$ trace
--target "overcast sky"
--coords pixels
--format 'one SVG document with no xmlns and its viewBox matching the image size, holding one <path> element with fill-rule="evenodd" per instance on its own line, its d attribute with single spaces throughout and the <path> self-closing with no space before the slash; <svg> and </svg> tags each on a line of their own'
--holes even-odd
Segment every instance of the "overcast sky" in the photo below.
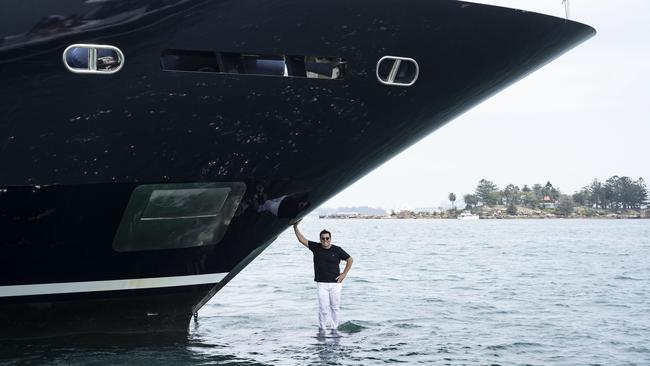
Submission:
<svg viewBox="0 0 650 366">
<path fill-rule="evenodd" d="M 641 177 L 650 182 L 650 12 L 650 0 L 607 1 L 603 0 L 570 0 L 571 19 L 594 26 L 598 34 L 548 65 L 493 97 L 425 138 L 328 201 L 321 207 L 332 207 L 366 205 L 374 207 L 405 209 L 423 207 L 436 207 L 448 203 L 447 196 L 452 191 L 459 197 L 474 190 L 478 181 L 483 178 L 493 181 L 501 188 L 510 183 L 517 185 L 551 182 L 565 193 L 572 193 L 596 178 L 603 180 L 613 175 Z M 564 9 L 561 0 L 484 0 L 475 2 L 516 8 L 564 17 Z"/>
</svg>

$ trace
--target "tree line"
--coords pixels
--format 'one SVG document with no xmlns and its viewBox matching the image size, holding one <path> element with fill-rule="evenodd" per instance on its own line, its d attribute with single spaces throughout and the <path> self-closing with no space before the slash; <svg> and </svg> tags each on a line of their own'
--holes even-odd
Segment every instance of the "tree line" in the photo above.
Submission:
<svg viewBox="0 0 650 366">
<path fill-rule="evenodd" d="M 584 187 L 579 191 L 574 193 L 572 197 L 577 204 L 587 206 L 598 208 L 619 209 L 638 208 L 647 203 L 648 193 L 645 182 L 641 177 L 634 181 L 628 177 L 613 176 L 604 182 L 594 179 L 590 185 Z"/>
<path fill-rule="evenodd" d="M 560 211 L 570 211 L 576 205 L 594 208 L 611 209 L 627 209 L 639 208 L 643 205 L 648 204 L 648 192 L 645 181 L 641 177 L 635 180 L 625 176 L 613 176 L 604 182 L 595 179 L 588 185 L 571 195 L 564 194 L 549 181 L 544 185 L 538 184 L 520 186 L 509 184 L 502 190 L 491 181 L 482 178 L 478 183 L 473 194 L 466 194 L 462 196 L 468 210 L 480 204 L 489 206 L 506 205 L 509 211 L 516 210 L 517 205 L 533 208 L 537 208 L 546 203 L 556 205 Z M 456 196 L 453 192 L 448 197 L 454 207 Z"/>
</svg>

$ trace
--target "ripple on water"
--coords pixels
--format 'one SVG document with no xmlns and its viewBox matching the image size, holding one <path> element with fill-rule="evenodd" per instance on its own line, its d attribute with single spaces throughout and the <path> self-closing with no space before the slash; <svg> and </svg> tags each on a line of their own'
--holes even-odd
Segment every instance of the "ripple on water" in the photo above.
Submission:
<svg viewBox="0 0 650 366">
<path fill-rule="evenodd" d="M 347 321 L 339 325 L 337 329 L 341 332 L 348 333 L 356 333 L 360 332 L 364 329 L 367 328 L 359 324 L 358 324 L 353 321 Z"/>
<path fill-rule="evenodd" d="M 200 310 L 198 323 L 191 322 L 189 339 L 169 345 L 156 342 L 138 347 L 130 343 L 82 346 L 74 340 L 58 344 L 30 344 L 16 347 L 0 342 L 0 363 L 61 365 L 130 364 L 183 365 L 187 364 L 262 365 L 373 365 L 392 361 L 407 364 L 494 365 L 649 365 L 650 323 L 648 300 L 650 289 L 650 233 L 646 220 L 619 222 L 595 220 L 497 220 L 459 226 L 454 220 L 399 221 L 395 220 L 328 220 L 327 228 L 356 260 L 343 289 L 341 337 L 317 339 L 317 304 L 310 253 L 297 245 L 293 232 L 288 230 Z M 304 219 L 301 228 L 307 236 L 318 235 L 324 221 Z"/>
<path fill-rule="evenodd" d="M 615 276 L 614 279 L 617 280 L 622 280 L 639 281 L 644 281 L 644 279 L 632 277 L 630 276 Z"/>
</svg>

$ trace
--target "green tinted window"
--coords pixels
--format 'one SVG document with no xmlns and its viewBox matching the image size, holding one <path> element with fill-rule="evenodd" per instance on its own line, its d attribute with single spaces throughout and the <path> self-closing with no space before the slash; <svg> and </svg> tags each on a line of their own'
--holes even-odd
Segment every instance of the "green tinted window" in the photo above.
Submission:
<svg viewBox="0 0 650 366">
<path fill-rule="evenodd" d="M 245 184 L 240 182 L 227 182 L 222 183 L 189 183 L 144 185 L 136 187 L 132 193 L 113 242 L 113 249 L 121 252 L 184 248 L 217 244 L 222 238 L 246 190 Z"/>
<path fill-rule="evenodd" d="M 152 192 L 141 219 L 146 220 L 201 217 L 206 216 L 214 216 L 219 214 L 231 190 L 230 188 L 196 188 L 192 189 L 159 189 Z"/>
</svg>

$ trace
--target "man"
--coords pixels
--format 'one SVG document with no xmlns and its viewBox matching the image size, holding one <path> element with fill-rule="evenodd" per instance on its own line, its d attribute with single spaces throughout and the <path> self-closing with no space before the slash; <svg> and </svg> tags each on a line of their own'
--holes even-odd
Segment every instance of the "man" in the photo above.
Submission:
<svg viewBox="0 0 650 366">
<path fill-rule="evenodd" d="M 325 229 L 320 232 L 320 243 L 307 240 L 298 229 L 298 222 L 293 224 L 295 234 L 299 242 L 310 250 L 313 254 L 314 271 L 317 288 L 319 307 L 319 330 L 324 331 L 326 327 L 328 311 L 331 315 L 332 327 L 334 330 L 338 327 L 340 319 L 340 300 L 342 284 L 348 273 L 353 263 L 353 258 L 340 247 L 331 244 L 331 233 Z M 347 261 L 344 271 L 340 272 L 339 264 L 341 260 Z"/>
</svg>

